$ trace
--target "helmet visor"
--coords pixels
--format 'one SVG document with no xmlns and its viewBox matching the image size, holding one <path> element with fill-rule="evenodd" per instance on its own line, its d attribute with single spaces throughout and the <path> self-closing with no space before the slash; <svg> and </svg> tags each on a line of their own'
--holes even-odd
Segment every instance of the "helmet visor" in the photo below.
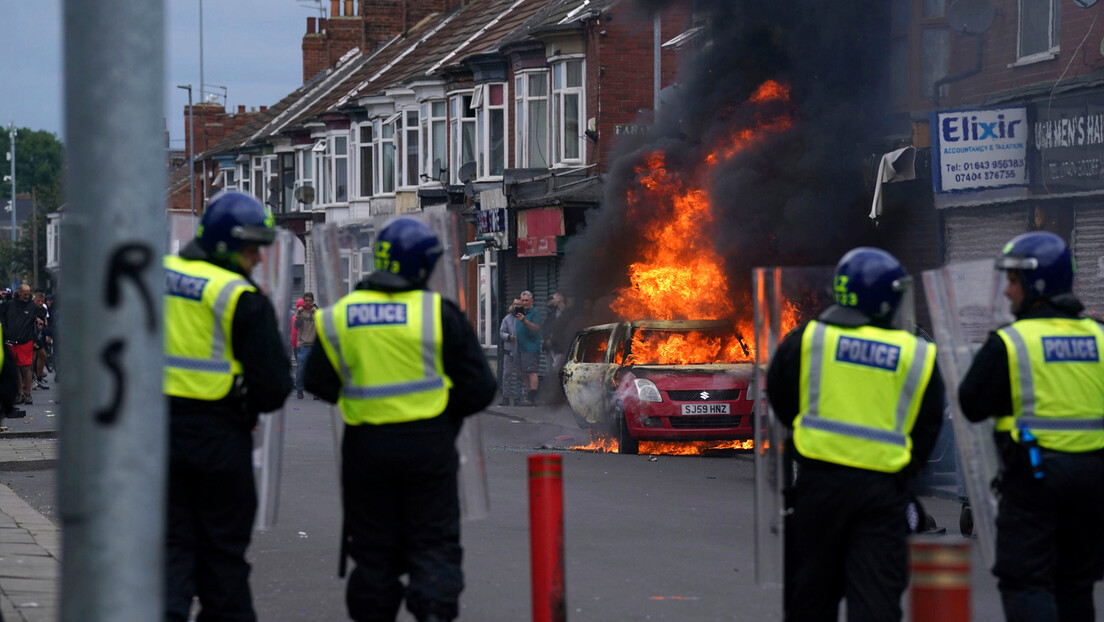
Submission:
<svg viewBox="0 0 1104 622">
<path fill-rule="evenodd" d="M 236 225 L 231 230 L 231 236 L 235 239 L 241 240 L 245 242 L 263 245 L 269 245 L 276 239 L 276 229 L 264 226 L 256 226 Z"/>
<path fill-rule="evenodd" d="M 995 262 L 995 268 L 998 270 L 1033 270 L 1038 268 L 1038 260 L 1033 257 L 1018 257 L 1006 255 L 1000 255 Z"/>
</svg>

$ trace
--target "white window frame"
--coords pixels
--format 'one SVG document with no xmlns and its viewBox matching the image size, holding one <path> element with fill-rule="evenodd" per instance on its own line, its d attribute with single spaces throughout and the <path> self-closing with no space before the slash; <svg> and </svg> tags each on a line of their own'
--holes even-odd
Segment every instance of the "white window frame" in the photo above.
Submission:
<svg viewBox="0 0 1104 622">
<path fill-rule="evenodd" d="M 1017 34 L 1017 59 L 1014 65 L 1022 65 L 1055 58 L 1060 50 L 1060 44 L 1061 0 L 1018 0 Z M 1025 19 L 1024 2 L 1047 2 L 1049 6 L 1048 32 L 1049 45 L 1047 49 L 1034 51 L 1027 54 L 1023 54 Z"/>
<path fill-rule="evenodd" d="M 310 204 L 311 206 L 318 201 L 317 188 L 315 184 L 314 171 L 315 172 L 312 145 L 297 150 L 296 157 L 296 174 L 297 180 L 296 187 L 313 187 L 316 191 L 315 201 Z"/>
<path fill-rule="evenodd" d="M 396 123 L 397 135 L 396 147 L 397 159 L 401 161 L 398 167 L 398 190 L 414 190 L 420 183 L 420 174 L 422 170 L 420 151 L 421 147 L 419 111 L 417 107 L 403 109 Z M 412 145 L 414 152 L 410 152 Z"/>
<path fill-rule="evenodd" d="M 239 181 L 239 190 L 245 194 L 252 194 L 251 178 L 251 160 L 249 161 L 236 163 L 235 167 Z"/>
<path fill-rule="evenodd" d="M 548 168 L 550 160 L 549 122 L 550 114 L 550 77 L 547 69 L 518 72 L 515 78 L 515 166 L 522 168 Z M 535 144 L 536 138 L 532 133 L 531 121 L 534 117 L 534 108 L 538 107 L 542 102 L 544 106 L 543 119 L 544 145 Z M 544 87 L 544 95 L 532 95 L 532 87 L 535 81 Z M 532 156 L 536 150 L 544 161 L 536 161 Z"/>
<path fill-rule="evenodd" d="M 552 166 L 559 167 L 582 166 L 586 160 L 586 144 L 584 138 L 586 111 L 586 95 L 585 91 L 586 75 L 585 57 L 580 56 L 549 59 L 552 70 L 552 85 L 551 83 L 553 141 Z M 570 97 L 577 97 L 576 116 L 577 134 L 568 137 L 568 123 L 565 102 Z M 568 66 L 575 63 L 579 63 L 579 86 L 567 86 Z M 566 155 L 573 142 L 576 153 L 572 156 Z"/>
<path fill-rule="evenodd" d="M 332 204 L 341 204 L 348 203 L 350 197 L 349 188 L 350 175 L 349 164 L 349 157 L 350 131 L 344 130 L 327 135 L 327 169 L 328 195 Z"/>
<path fill-rule="evenodd" d="M 250 171 L 252 180 L 252 195 L 259 200 L 263 202 L 264 198 L 265 166 L 264 168 L 263 156 L 251 156 L 251 167 Z"/>
<path fill-rule="evenodd" d="M 401 116 L 397 113 L 384 120 L 380 121 L 379 131 L 375 135 L 375 142 L 377 146 L 377 157 L 379 161 L 379 166 L 377 170 L 377 181 L 379 182 L 376 186 L 377 195 L 395 195 L 399 172 L 397 160 L 397 151 L 395 137 L 397 130 L 397 122 Z M 390 160 L 390 172 L 387 164 Z"/>
<path fill-rule="evenodd" d="M 421 132 L 420 169 L 424 176 L 423 183 L 434 183 L 442 180 L 442 170 L 448 172 L 448 101 L 443 99 L 422 101 L 420 118 Z M 434 166 L 434 159 L 439 159 L 439 164 Z M 434 158 L 435 154 L 441 157 Z"/>
<path fill-rule="evenodd" d="M 477 179 L 500 179 L 507 165 L 507 155 L 509 148 L 509 138 L 507 134 L 508 122 L 508 83 L 504 82 L 477 84 L 471 105 L 476 110 L 476 145 Z M 495 171 L 494 156 L 491 150 L 491 139 L 494 126 L 499 124 L 498 131 L 502 141 L 499 147 L 500 166 Z M 492 94 L 495 89 L 501 89 L 500 104 L 492 104 Z M 502 117 L 497 124 L 490 120 L 498 112 Z"/>
<path fill-rule="evenodd" d="M 354 189 L 356 198 L 366 199 L 375 195 L 377 184 L 376 169 L 378 165 L 376 154 L 376 139 L 378 121 L 368 121 L 356 124 L 353 130 L 355 162 L 354 171 L 355 182 Z"/>
<path fill-rule="evenodd" d="M 327 139 L 321 138 L 316 143 L 311 152 L 310 157 L 312 158 L 316 193 L 316 197 L 315 205 L 325 205 L 330 202 L 329 185 L 329 174 L 327 152 L 329 148 Z"/>
<path fill-rule="evenodd" d="M 238 180 L 237 175 L 238 170 L 236 166 L 230 167 L 220 167 L 219 171 L 223 176 L 223 181 L 222 190 L 229 191 L 238 191 L 237 180 Z"/>
<path fill-rule="evenodd" d="M 475 143 L 476 129 L 476 119 L 475 112 L 471 105 L 473 91 L 461 91 L 449 95 L 449 134 L 451 143 L 449 173 L 450 183 L 457 184 L 464 183 L 459 178 L 459 169 L 467 162 L 463 158 L 463 146 L 461 138 L 466 128 L 470 131 L 473 137 L 471 153 L 471 161 L 475 161 L 477 155 Z"/>
</svg>

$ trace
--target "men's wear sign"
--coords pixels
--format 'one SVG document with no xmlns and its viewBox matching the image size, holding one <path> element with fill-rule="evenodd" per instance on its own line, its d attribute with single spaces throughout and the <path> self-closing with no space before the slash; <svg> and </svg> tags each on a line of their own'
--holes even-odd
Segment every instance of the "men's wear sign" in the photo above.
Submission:
<svg viewBox="0 0 1104 622">
<path fill-rule="evenodd" d="M 1026 156 L 1029 133 L 1026 107 L 946 111 L 933 114 L 932 130 L 933 134 L 932 165 L 937 174 L 933 174 L 934 191 L 940 192 L 987 189 L 1027 184 Z"/>
<path fill-rule="evenodd" d="M 1104 103 L 1097 94 L 1055 99 L 1035 106 L 1034 145 L 1036 156 L 1034 160 L 1033 180 L 1039 192 L 1099 191 L 1104 188 Z"/>
</svg>

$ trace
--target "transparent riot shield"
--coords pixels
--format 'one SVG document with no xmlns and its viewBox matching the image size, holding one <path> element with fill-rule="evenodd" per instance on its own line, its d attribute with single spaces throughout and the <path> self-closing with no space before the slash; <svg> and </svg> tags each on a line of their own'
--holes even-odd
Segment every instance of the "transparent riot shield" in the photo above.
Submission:
<svg viewBox="0 0 1104 622">
<path fill-rule="evenodd" d="M 253 465 L 258 504 L 253 529 L 260 531 L 267 530 L 275 524 L 279 501 L 283 445 L 286 415 L 282 407 L 274 412 L 261 414 L 253 431 Z M 272 303 L 276 316 L 276 322 L 281 334 L 281 342 L 285 344 L 289 341 L 290 324 L 288 320 L 292 294 L 292 258 L 295 242 L 294 235 L 288 231 L 281 229 L 272 245 L 262 247 L 261 261 L 254 269 L 253 278 Z"/>
<path fill-rule="evenodd" d="M 796 268 L 760 267 L 753 270 L 753 305 L 755 325 L 754 427 L 756 580 L 763 587 L 779 587 L 783 584 L 784 520 L 787 510 L 783 492 L 792 485 L 795 469 L 789 442 L 790 432 L 775 416 L 767 400 L 766 372 L 777 346 L 790 330 L 813 318 L 832 303 L 831 288 L 834 269 L 830 267 L 810 267 Z"/>
<path fill-rule="evenodd" d="M 970 365 L 974 354 L 985 341 L 990 331 L 1013 319 L 1001 295 L 1004 275 L 994 270 L 992 259 L 952 263 L 938 269 L 923 272 L 923 279 L 938 350 L 938 359 L 946 390 L 962 479 L 970 500 L 969 513 L 986 563 L 991 566 L 995 559 L 995 524 L 997 501 L 989 486 L 998 473 L 999 459 L 992 435 L 993 427 L 992 419 L 973 424 L 963 417 L 958 399 L 958 388 Z"/>
</svg>

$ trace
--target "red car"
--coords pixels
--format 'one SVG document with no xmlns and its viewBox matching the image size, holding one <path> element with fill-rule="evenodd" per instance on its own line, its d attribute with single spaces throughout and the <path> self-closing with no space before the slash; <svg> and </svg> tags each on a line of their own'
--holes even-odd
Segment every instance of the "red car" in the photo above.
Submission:
<svg viewBox="0 0 1104 622">
<path fill-rule="evenodd" d="M 753 365 L 743 342 L 729 320 L 689 320 L 685 321 L 635 321 L 589 327 L 577 333 L 561 373 L 564 392 L 580 427 L 608 431 L 618 440 L 619 453 L 637 454 L 640 440 L 657 441 L 743 440 L 752 438 L 753 400 L 748 391 L 752 383 Z"/>
</svg>

